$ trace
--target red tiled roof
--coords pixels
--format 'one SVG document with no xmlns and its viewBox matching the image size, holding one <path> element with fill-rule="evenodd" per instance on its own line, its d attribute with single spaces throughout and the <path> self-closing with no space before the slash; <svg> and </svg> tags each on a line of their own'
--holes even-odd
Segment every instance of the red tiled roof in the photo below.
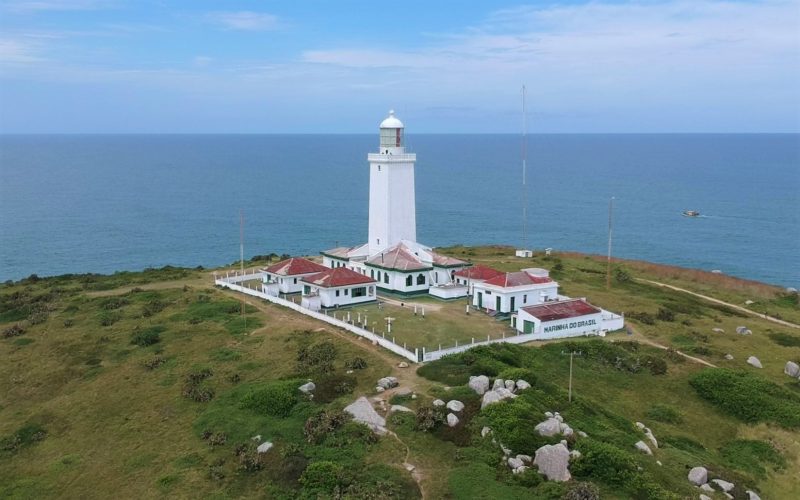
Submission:
<svg viewBox="0 0 800 500">
<path fill-rule="evenodd" d="M 523 271 L 518 272 L 511 272 L 496 276 L 485 281 L 485 284 L 495 285 L 502 287 L 512 287 L 537 284 L 541 284 L 553 282 L 552 278 L 533 276 Z"/>
<path fill-rule="evenodd" d="M 488 280 L 504 274 L 504 273 L 495 269 L 481 265 L 475 265 L 475 266 L 460 270 L 455 273 L 455 276 L 475 280 Z"/>
<path fill-rule="evenodd" d="M 426 264 L 405 245 L 403 243 L 399 243 L 376 255 L 367 261 L 367 264 L 383 268 L 404 271 L 411 271 L 428 269 L 432 266 Z"/>
<path fill-rule="evenodd" d="M 522 310 L 544 322 L 576 317 L 597 313 L 601 310 L 582 299 L 573 299 L 573 300 L 549 302 L 542 304 L 521 308 Z"/>
<path fill-rule="evenodd" d="M 337 267 L 339 268 L 329 269 L 323 272 L 302 278 L 302 281 L 322 287 L 327 288 L 363 284 L 375 283 L 376 280 L 345 267 Z"/>
<path fill-rule="evenodd" d="M 292 257 L 294 258 L 287 259 L 267 267 L 264 271 L 274 274 L 285 276 L 289 276 L 323 272 L 329 268 L 304 258 Z"/>
</svg>

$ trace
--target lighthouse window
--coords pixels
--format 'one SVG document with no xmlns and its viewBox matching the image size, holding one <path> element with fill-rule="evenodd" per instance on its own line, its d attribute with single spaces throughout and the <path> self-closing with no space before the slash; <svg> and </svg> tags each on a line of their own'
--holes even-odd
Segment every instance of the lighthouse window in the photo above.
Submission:
<svg viewBox="0 0 800 500">
<path fill-rule="evenodd" d="M 417 285 L 424 285 L 426 282 L 425 276 L 423 274 L 419 274 L 417 278 Z"/>
<path fill-rule="evenodd" d="M 381 167 L 379 164 L 378 166 L 378 170 L 380 173 L 381 169 Z"/>
<path fill-rule="evenodd" d="M 413 279 L 411 275 L 408 275 L 406 279 L 406 286 L 412 286 L 413 284 Z"/>
<path fill-rule="evenodd" d="M 389 273 L 385 272 L 384 275 L 384 283 L 388 284 L 389 282 Z"/>
</svg>

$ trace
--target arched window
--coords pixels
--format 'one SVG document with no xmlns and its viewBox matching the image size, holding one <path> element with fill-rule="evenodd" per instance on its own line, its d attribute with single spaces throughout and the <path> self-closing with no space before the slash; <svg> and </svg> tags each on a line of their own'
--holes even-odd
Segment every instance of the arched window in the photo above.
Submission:
<svg viewBox="0 0 800 500">
<path fill-rule="evenodd" d="M 408 275 L 406 279 L 406 286 L 409 287 L 413 285 L 413 279 L 411 275 Z"/>
<path fill-rule="evenodd" d="M 417 285 L 424 285 L 426 282 L 425 276 L 423 274 L 419 274 L 416 281 L 417 283 Z"/>
</svg>

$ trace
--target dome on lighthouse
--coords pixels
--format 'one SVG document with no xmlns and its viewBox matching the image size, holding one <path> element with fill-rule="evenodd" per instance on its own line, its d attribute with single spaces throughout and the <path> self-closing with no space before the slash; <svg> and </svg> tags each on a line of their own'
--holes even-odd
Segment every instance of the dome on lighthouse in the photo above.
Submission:
<svg viewBox="0 0 800 500">
<path fill-rule="evenodd" d="M 400 128 L 404 128 L 403 124 L 400 120 L 396 118 L 394 114 L 394 110 L 389 110 L 389 116 L 381 122 L 380 127 L 381 129 L 387 128 L 396 129 Z"/>
</svg>

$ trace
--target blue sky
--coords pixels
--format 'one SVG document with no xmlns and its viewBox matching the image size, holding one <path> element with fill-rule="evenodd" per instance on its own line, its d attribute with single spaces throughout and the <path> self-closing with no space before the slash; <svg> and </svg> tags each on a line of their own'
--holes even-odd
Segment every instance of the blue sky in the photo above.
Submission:
<svg viewBox="0 0 800 500">
<path fill-rule="evenodd" d="M 0 2 L 0 132 L 84 132 L 335 133 L 372 132 L 389 108 L 395 108 L 411 132 L 518 132 L 521 126 L 520 87 L 528 86 L 529 130 L 540 132 L 800 132 L 800 0 L 730 1 L 695 0 L 558 2 L 424 1 L 240 1 L 4 0 Z"/>
</svg>

